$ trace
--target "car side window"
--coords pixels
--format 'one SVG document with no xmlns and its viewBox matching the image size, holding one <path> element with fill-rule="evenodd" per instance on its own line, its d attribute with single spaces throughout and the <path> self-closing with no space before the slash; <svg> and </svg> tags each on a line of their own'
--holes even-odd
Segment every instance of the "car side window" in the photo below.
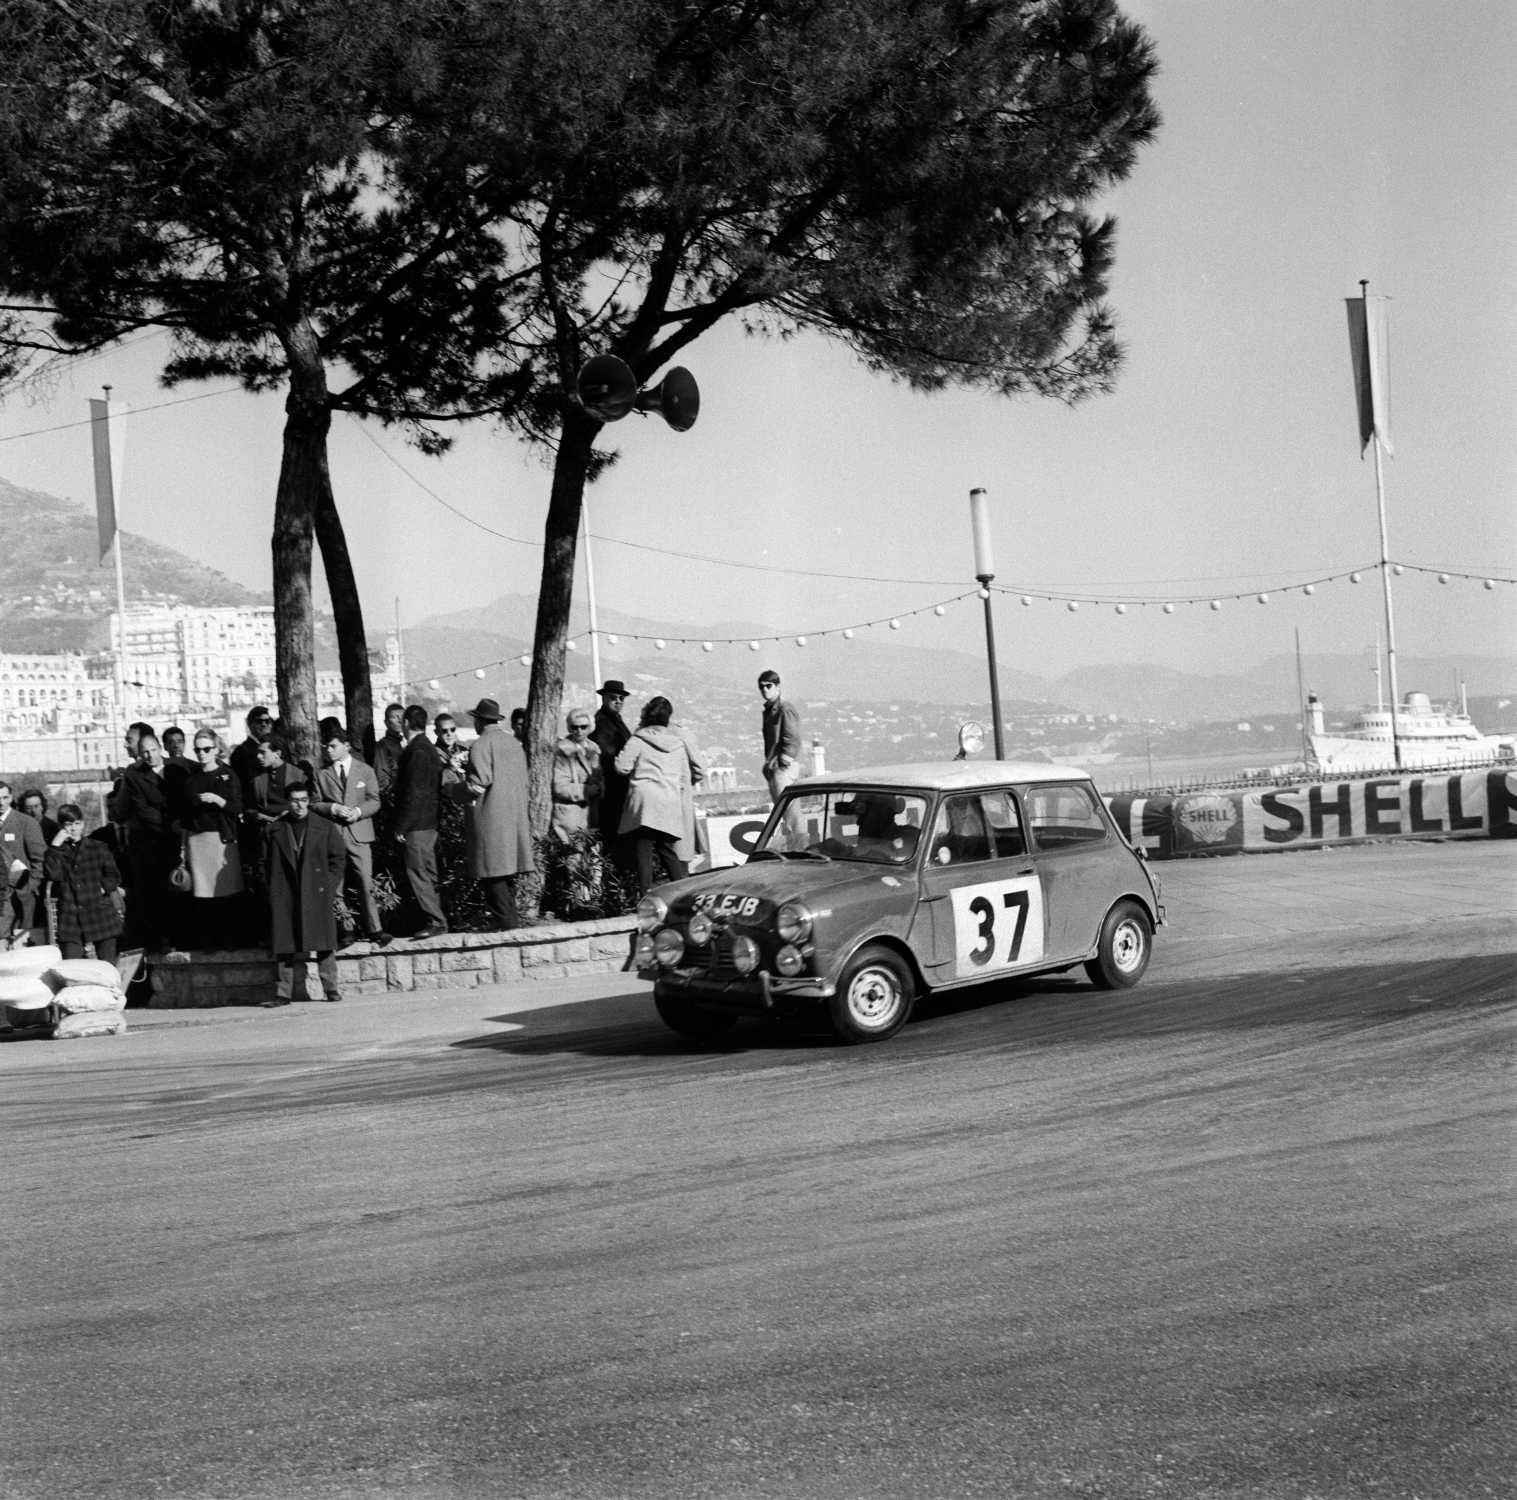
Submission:
<svg viewBox="0 0 1517 1500">
<path fill-rule="evenodd" d="M 1037 848 L 1044 851 L 1101 841 L 1107 836 L 1107 826 L 1094 803 L 1091 789 L 1077 784 L 1032 787 L 1024 794 L 1027 822 Z"/>
<path fill-rule="evenodd" d="M 929 859 L 933 866 L 957 865 L 988 860 L 991 856 L 991 846 L 978 793 L 946 797 L 940 807 L 935 824 Z"/>
<path fill-rule="evenodd" d="M 1017 857 L 1026 854 L 1026 844 L 1016 803 L 1007 791 L 982 793 L 982 806 L 990 832 L 994 857 L 999 858 Z"/>
</svg>

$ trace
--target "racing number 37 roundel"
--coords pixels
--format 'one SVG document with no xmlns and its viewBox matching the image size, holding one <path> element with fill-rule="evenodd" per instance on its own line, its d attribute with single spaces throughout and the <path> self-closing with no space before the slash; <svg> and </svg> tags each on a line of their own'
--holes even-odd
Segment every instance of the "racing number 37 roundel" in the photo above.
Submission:
<svg viewBox="0 0 1517 1500">
<path fill-rule="evenodd" d="M 955 978 L 979 977 L 1040 962 L 1044 954 L 1044 914 L 1042 886 L 1036 874 L 1029 874 L 956 888 L 950 892 L 954 917 Z"/>
</svg>

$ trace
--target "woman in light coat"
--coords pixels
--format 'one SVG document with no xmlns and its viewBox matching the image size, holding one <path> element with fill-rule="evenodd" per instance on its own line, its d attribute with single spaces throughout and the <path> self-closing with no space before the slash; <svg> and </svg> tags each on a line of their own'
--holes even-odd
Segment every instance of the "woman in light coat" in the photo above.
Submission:
<svg viewBox="0 0 1517 1500">
<path fill-rule="evenodd" d="M 643 709 L 639 726 L 615 759 L 615 770 L 628 778 L 627 796 L 618 831 L 632 840 L 635 851 L 640 893 L 645 894 L 653 886 L 655 864 L 662 868 L 665 879 L 681 879 L 688 873 L 683 851 L 694 848 L 694 817 L 693 786 L 704 779 L 704 770 L 694 745 L 680 732 L 670 726 L 673 705 L 661 695 L 650 700 Z"/>
</svg>

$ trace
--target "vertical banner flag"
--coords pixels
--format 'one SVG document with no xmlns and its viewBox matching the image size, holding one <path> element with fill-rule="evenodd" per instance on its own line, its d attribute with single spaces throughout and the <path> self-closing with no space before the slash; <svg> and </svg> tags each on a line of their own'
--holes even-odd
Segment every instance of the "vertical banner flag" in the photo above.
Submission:
<svg viewBox="0 0 1517 1500">
<path fill-rule="evenodd" d="M 1366 296 L 1346 301 L 1362 456 L 1371 438 L 1377 438 L 1386 453 L 1394 454 L 1390 437 L 1388 369 L 1388 327 L 1386 298 Z"/>
<path fill-rule="evenodd" d="M 100 560 L 103 565 L 116 538 L 123 472 L 126 403 L 90 399 L 90 406 Z"/>
</svg>

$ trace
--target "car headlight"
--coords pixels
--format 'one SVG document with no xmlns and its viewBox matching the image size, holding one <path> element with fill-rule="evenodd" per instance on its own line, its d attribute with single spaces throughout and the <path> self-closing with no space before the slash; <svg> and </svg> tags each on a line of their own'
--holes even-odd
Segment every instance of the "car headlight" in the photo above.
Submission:
<svg viewBox="0 0 1517 1500">
<path fill-rule="evenodd" d="M 653 935 L 653 948 L 656 961 L 664 967 L 671 967 L 677 963 L 683 955 L 684 947 L 683 937 L 676 929 L 665 927 L 660 929 Z"/>
<path fill-rule="evenodd" d="M 801 973 L 805 965 L 804 956 L 798 948 L 791 944 L 786 944 L 779 949 L 775 956 L 775 967 L 778 973 L 785 977 L 793 977 Z"/>
<path fill-rule="evenodd" d="M 649 894 L 642 897 L 638 904 L 636 911 L 637 922 L 639 930 L 645 933 L 650 933 L 662 923 L 667 915 L 667 905 L 659 896 Z"/>
<path fill-rule="evenodd" d="M 758 945 L 752 938 L 745 935 L 740 935 L 732 939 L 731 958 L 732 962 L 737 971 L 742 974 L 750 974 L 758 968 L 760 957 Z"/>
<path fill-rule="evenodd" d="M 788 902 L 780 907 L 777 918 L 777 930 L 780 937 L 785 943 L 793 944 L 801 941 L 809 935 L 812 929 L 813 917 L 809 909 L 801 902 Z"/>
<path fill-rule="evenodd" d="M 696 946 L 706 946 L 710 941 L 714 924 L 708 913 L 702 910 L 694 913 L 687 926 L 687 936 L 690 943 Z"/>
</svg>

